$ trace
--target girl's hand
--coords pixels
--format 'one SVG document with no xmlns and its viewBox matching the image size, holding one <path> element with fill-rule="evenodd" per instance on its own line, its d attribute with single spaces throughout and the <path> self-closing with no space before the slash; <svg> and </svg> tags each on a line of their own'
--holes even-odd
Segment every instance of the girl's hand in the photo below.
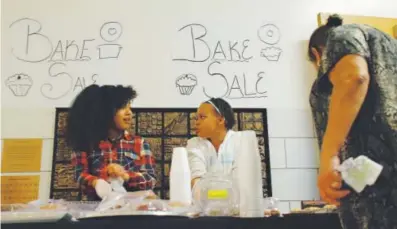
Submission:
<svg viewBox="0 0 397 229">
<path fill-rule="evenodd" d="M 106 169 L 109 176 L 115 178 L 120 177 L 124 178 L 126 173 L 128 175 L 124 168 L 120 165 L 118 164 L 112 163 L 108 165 Z"/>
</svg>

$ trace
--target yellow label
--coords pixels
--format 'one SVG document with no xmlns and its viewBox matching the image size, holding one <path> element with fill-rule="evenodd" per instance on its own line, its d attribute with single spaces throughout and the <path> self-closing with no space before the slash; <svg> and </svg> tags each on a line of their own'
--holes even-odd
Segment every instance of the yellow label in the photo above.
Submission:
<svg viewBox="0 0 397 229">
<path fill-rule="evenodd" d="M 40 172 L 41 168 L 41 163 L 43 140 L 41 139 L 4 139 L 3 143 L 2 154 L 2 166 L 1 171 L 2 173 L 21 172 Z"/>
<path fill-rule="evenodd" d="M 226 190 L 208 190 L 207 194 L 207 198 L 210 199 L 224 199 L 228 198 L 228 191 Z"/>
<path fill-rule="evenodd" d="M 39 175 L 35 175 L 31 176 L 1 176 L 1 204 L 7 204 L 26 203 L 38 199 L 39 195 L 39 191 L 40 177 Z"/>
</svg>

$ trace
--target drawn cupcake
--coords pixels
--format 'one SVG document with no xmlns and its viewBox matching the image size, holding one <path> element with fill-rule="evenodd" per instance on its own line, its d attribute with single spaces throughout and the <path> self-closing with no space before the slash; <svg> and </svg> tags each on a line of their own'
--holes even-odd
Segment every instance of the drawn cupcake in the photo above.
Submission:
<svg viewBox="0 0 397 229">
<path fill-rule="evenodd" d="M 278 61 L 280 56 L 282 52 L 283 51 L 279 48 L 275 47 L 268 47 L 266 48 L 261 50 L 261 56 L 266 58 L 267 60 L 272 61 Z"/>
<path fill-rule="evenodd" d="M 24 96 L 26 96 L 28 93 L 33 84 L 33 81 L 30 76 L 20 73 L 22 74 L 16 74 L 12 76 L 8 77 L 5 83 L 7 87 L 11 90 L 14 95 L 19 97 Z"/>
<path fill-rule="evenodd" d="M 183 95 L 190 95 L 194 89 L 197 84 L 197 77 L 191 74 L 183 74 L 176 79 L 176 85 L 179 89 L 180 94 Z"/>
</svg>

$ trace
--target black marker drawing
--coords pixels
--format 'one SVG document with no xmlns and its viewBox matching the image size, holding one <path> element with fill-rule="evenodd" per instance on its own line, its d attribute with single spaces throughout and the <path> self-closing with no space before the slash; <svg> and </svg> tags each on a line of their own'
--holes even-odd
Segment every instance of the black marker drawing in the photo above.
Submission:
<svg viewBox="0 0 397 229">
<path fill-rule="evenodd" d="M 280 48 L 276 47 L 268 47 L 261 50 L 261 57 L 265 57 L 268 61 L 278 61 L 281 55 L 282 51 Z"/>
<path fill-rule="evenodd" d="M 122 48 L 120 45 L 116 44 L 104 44 L 98 46 L 99 58 L 100 59 L 118 59 L 119 56 L 121 52 Z"/>
<path fill-rule="evenodd" d="M 210 59 L 211 54 L 211 50 L 207 42 L 203 39 L 207 34 L 207 30 L 205 26 L 200 24 L 192 23 L 194 24 L 189 24 L 185 26 L 184 26 L 180 29 L 177 31 L 179 32 L 185 29 L 190 28 L 190 33 L 192 45 L 192 58 L 174 58 L 173 61 L 178 61 L 199 62 L 204 62 Z M 198 47 L 197 49 L 198 44 L 201 44 L 201 48 L 202 48 L 206 51 L 204 52 L 200 52 L 200 54 L 205 53 L 207 53 L 205 57 L 200 58 L 202 59 L 198 59 L 197 55 Z M 201 33 L 198 32 L 200 32 L 201 29 Z M 202 51 L 202 49 L 199 50 Z"/>
<path fill-rule="evenodd" d="M 264 91 L 259 90 L 261 85 L 260 84 L 261 82 L 264 78 L 265 72 L 260 72 L 257 74 L 258 80 L 256 81 L 255 88 L 257 93 L 260 94 L 266 94 L 267 92 L 266 90 Z"/>
<path fill-rule="evenodd" d="M 119 56 L 121 52 L 122 48 L 122 46 L 118 44 L 110 43 L 111 42 L 115 42 L 119 39 L 122 34 L 122 25 L 118 22 L 107 22 L 102 25 L 102 26 L 100 30 L 100 35 L 103 40 L 109 43 L 103 44 L 98 46 L 99 58 L 100 59 L 117 59 Z"/>
<path fill-rule="evenodd" d="M 271 24 L 267 24 L 262 26 L 261 26 L 259 30 L 258 31 L 258 36 L 260 40 L 266 44 L 270 45 L 274 45 L 278 43 L 281 37 L 280 31 L 278 27 L 275 25 Z"/>
<path fill-rule="evenodd" d="M 214 61 L 208 66 L 207 71 L 208 75 L 211 76 L 211 81 L 208 82 L 209 85 L 203 86 L 203 92 L 206 97 L 210 98 L 215 97 L 235 99 L 267 98 L 267 91 L 263 89 L 266 85 L 263 81 L 265 72 L 262 71 L 257 73 L 256 78 L 255 78 L 243 72 L 242 74 L 235 74 L 230 82 L 230 76 L 228 77 L 220 71 L 213 69 L 216 66 L 220 66 L 222 63 L 218 61 Z"/>
<path fill-rule="evenodd" d="M 119 39 L 122 34 L 122 25 L 118 22 L 107 22 L 103 24 L 100 30 L 100 35 L 103 40 L 107 42 L 114 42 L 118 39 Z"/>
<path fill-rule="evenodd" d="M 96 40 L 94 39 L 84 39 L 81 43 L 77 41 L 73 40 L 64 40 L 66 41 L 59 40 L 48 62 L 55 62 L 62 61 L 60 62 L 75 61 L 91 61 L 91 57 L 84 51 L 88 51 L 90 50 L 86 47 L 88 46 L 88 42 L 92 42 Z"/>
<path fill-rule="evenodd" d="M 25 43 L 18 47 L 12 47 L 11 50 L 12 54 L 19 60 L 24 62 L 35 63 L 41 62 L 47 59 L 51 56 L 53 49 L 52 43 L 48 37 L 42 33 L 42 26 L 40 22 L 34 19 L 28 18 L 22 18 L 15 21 L 10 24 L 9 28 L 13 30 L 20 29 L 18 30 L 22 32 L 17 36 L 23 36 L 25 40 Z"/>
<path fill-rule="evenodd" d="M 272 24 L 267 24 L 265 25 L 260 27 L 258 31 L 258 36 L 260 40 L 264 43 L 268 45 L 271 45 L 271 47 L 267 47 L 261 50 L 260 56 L 265 58 L 269 61 L 271 61 L 275 62 L 279 61 L 282 51 L 282 49 L 273 45 L 275 45 L 280 41 L 281 37 L 280 31 L 278 27 L 276 25 Z"/>
<path fill-rule="evenodd" d="M 242 97 L 226 97 L 229 99 L 253 99 L 266 98 L 269 96 L 265 95 L 267 92 L 264 92 L 263 95 L 254 96 L 250 96 L 246 97 L 248 96 Z"/>
<path fill-rule="evenodd" d="M 32 79 L 29 75 L 21 73 L 19 74 L 15 74 L 7 78 L 7 80 L 5 82 L 6 85 L 11 91 L 14 95 L 14 96 L 21 97 L 27 96 L 29 91 L 33 84 L 33 80 Z"/>
<path fill-rule="evenodd" d="M 220 59 L 211 59 L 211 61 L 224 62 L 239 63 L 249 63 L 249 60 L 248 59 L 238 60 L 221 59 Z"/>
<path fill-rule="evenodd" d="M 196 86 L 197 84 L 197 77 L 191 74 L 184 74 L 178 77 L 177 78 L 175 82 L 177 87 L 179 88 L 179 91 L 181 95 L 191 95 L 191 94 Z"/>
<path fill-rule="evenodd" d="M 76 81 L 73 88 L 73 92 L 77 90 L 82 90 L 86 87 L 88 86 L 86 85 L 96 84 L 97 78 L 98 78 L 98 74 L 93 74 L 90 78 L 92 83 L 90 84 L 91 83 L 86 83 L 88 80 L 87 81 L 85 77 L 77 77 Z"/>
<path fill-rule="evenodd" d="M 73 79 L 71 75 L 66 72 L 53 73 L 53 68 L 58 65 L 65 67 L 66 65 L 65 63 L 55 62 L 49 68 L 48 73 L 50 77 L 61 78 L 61 77 L 65 77 L 69 78 L 69 84 L 68 88 L 65 84 L 60 84 L 59 88 L 66 88 L 68 89 L 64 92 L 59 95 L 50 95 L 51 91 L 52 93 L 57 92 L 57 91 L 51 83 L 46 83 L 41 86 L 41 93 L 44 97 L 49 99 L 56 100 L 61 98 L 67 95 L 71 90 L 73 86 Z"/>
</svg>

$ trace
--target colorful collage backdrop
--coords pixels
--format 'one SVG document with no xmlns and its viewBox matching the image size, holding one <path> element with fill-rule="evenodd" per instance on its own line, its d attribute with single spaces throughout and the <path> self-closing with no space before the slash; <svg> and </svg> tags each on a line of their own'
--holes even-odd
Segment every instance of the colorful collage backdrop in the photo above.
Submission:
<svg viewBox="0 0 397 229">
<path fill-rule="evenodd" d="M 144 137 L 149 143 L 152 151 L 156 160 L 156 170 L 158 181 L 154 191 L 163 199 L 169 199 L 169 174 L 173 147 L 186 146 L 187 140 L 195 136 L 195 115 L 196 110 L 189 108 L 185 109 L 147 108 L 133 108 L 133 124 L 131 129 L 131 133 Z M 80 195 L 80 190 L 73 178 L 74 171 L 70 161 L 71 155 L 71 150 L 67 147 L 65 139 L 65 131 L 68 108 L 57 108 L 54 143 L 54 150 L 52 174 L 50 197 L 56 199 L 63 199 L 73 201 L 84 201 L 85 197 Z M 236 122 L 233 130 L 254 130 L 257 134 L 259 149 L 261 155 L 263 176 L 263 193 L 265 197 L 273 195 L 271 189 L 269 148 L 266 109 L 234 109 Z"/>
</svg>

